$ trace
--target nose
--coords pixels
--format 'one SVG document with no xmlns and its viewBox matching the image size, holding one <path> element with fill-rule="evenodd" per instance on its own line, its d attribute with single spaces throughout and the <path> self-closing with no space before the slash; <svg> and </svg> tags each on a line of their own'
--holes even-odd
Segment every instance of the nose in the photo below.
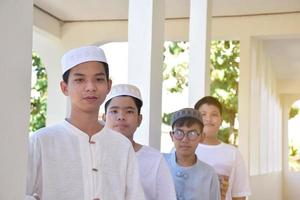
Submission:
<svg viewBox="0 0 300 200">
<path fill-rule="evenodd" d="M 95 91 L 96 89 L 95 83 L 92 81 L 87 81 L 86 86 L 86 90 L 89 91 Z"/>
<path fill-rule="evenodd" d="M 187 134 L 184 134 L 184 137 L 182 138 L 182 142 L 188 142 L 189 140 Z"/>
<path fill-rule="evenodd" d="M 117 117 L 117 120 L 120 121 L 125 120 L 125 114 L 124 116 L 123 112 L 120 112 Z"/>
</svg>

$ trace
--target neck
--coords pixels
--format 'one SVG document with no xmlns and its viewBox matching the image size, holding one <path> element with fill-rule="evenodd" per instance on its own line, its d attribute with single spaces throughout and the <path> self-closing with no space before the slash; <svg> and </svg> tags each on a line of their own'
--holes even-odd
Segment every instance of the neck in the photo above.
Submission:
<svg viewBox="0 0 300 200">
<path fill-rule="evenodd" d="M 197 159 L 196 155 L 195 154 L 187 156 L 178 155 L 176 152 L 176 160 L 177 164 L 184 167 L 188 167 L 194 165 L 196 163 Z"/>
<path fill-rule="evenodd" d="M 142 147 L 142 145 L 138 143 L 137 143 L 133 140 L 131 140 L 132 145 L 135 152 L 139 151 Z"/>
<path fill-rule="evenodd" d="M 67 118 L 67 121 L 87 134 L 91 137 L 92 136 L 97 133 L 103 128 L 100 124 L 98 120 L 98 113 L 99 112 L 90 114 L 91 113 L 82 113 L 79 115 L 71 112 L 70 118 Z"/>
<path fill-rule="evenodd" d="M 204 144 L 211 145 L 217 145 L 221 143 L 216 137 L 205 137 L 205 138 L 202 143 Z"/>
</svg>

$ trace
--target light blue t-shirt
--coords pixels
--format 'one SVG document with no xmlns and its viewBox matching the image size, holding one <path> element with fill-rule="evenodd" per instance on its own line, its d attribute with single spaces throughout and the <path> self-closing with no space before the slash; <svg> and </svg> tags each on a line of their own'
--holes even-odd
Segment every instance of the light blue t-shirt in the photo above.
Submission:
<svg viewBox="0 0 300 200">
<path fill-rule="evenodd" d="M 220 190 L 218 177 L 215 171 L 212 167 L 205 163 L 197 159 L 197 161 L 194 165 L 189 167 L 185 167 L 179 166 L 176 162 L 176 152 L 171 152 L 173 153 L 163 154 L 167 162 L 171 172 L 174 181 L 177 199 L 178 200 L 220 200 Z"/>
</svg>

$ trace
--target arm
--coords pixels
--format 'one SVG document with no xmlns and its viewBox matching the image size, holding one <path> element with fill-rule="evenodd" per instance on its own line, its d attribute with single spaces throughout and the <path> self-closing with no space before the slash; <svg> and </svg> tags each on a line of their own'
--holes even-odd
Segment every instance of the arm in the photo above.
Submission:
<svg viewBox="0 0 300 200">
<path fill-rule="evenodd" d="M 241 154 L 238 149 L 236 149 L 235 162 L 233 168 L 233 172 L 232 192 L 232 196 L 234 200 L 236 198 L 237 200 L 242 199 L 244 199 L 251 194 L 250 186 L 249 181 L 249 176 L 246 169 L 245 163 L 243 159 Z"/>
<path fill-rule="evenodd" d="M 27 175 L 26 192 L 26 196 L 27 198 L 31 197 L 38 200 L 40 195 L 41 197 L 42 174 L 41 169 L 41 154 L 39 142 L 37 137 L 33 135 L 30 139 L 29 141 L 28 150 L 28 156 Z"/>
<path fill-rule="evenodd" d="M 125 200 L 137 200 L 137 199 L 141 200 L 145 200 L 144 194 L 139 177 L 139 172 L 137 160 L 133 149 L 134 148 L 130 147 L 128 153 L 128 157 L 126 173 L 126 183 Z"/>
<path fill-rule="evenodd" d="M 212 180 L 211 184 L 210 193 L 209 199 L 212 200 L 221 200 L 220 186 L 219 181 L 217 174 L 213 174 Z"/>
<path fill-rule="evenodd" d="M 158 170 L 156 178 L 157 198 L 156 200 L 175 200 L 176 198 L 175 188 L 172 176 L 165 160 L 163 156 L 162 155 Z"/>
</svg>

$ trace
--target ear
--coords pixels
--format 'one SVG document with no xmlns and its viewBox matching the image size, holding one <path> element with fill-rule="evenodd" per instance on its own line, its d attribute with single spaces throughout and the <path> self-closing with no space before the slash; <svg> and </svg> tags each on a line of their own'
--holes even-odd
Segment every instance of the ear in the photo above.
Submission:
<svg viewBox="0 0 300 200">
<path fill-rule="evenodd" d="M 112 80 L 110 78 L 108 81 L 108 88 L 107 93 L 108 95 L 110 91 L 112 86 Z"/>
<path fill-rule="evenodd" d="M 62 92 L 65 96 L 68 96 L 68 86 L 66 82 L 65 81 L 61 81 L 60 83 L 60 87 Z"/>
<path fill-rule="evenodd" d="M 142 114 L 139 114 L 138 119 L 138 128 L 142 122 L 143 117 Z"/>
<path fill-rule="evenodd" d="M 106 114 L 104 112 L 102 115 L 102 119 L 105 123 L 106 121 Z"/>
<path fill-rule="evenodd" d="M 206 135 L 203 131 L 202 134 L 200 136 L 199 143 L 203 143 L 204 139 L 205 139 Z"/>
<path fill-rule="evenodd" d="M 173 143 L 174 139 L 173 141 L 173 135 L 171 130 L 169 133 L 169 134 Z"/>
</svg>

